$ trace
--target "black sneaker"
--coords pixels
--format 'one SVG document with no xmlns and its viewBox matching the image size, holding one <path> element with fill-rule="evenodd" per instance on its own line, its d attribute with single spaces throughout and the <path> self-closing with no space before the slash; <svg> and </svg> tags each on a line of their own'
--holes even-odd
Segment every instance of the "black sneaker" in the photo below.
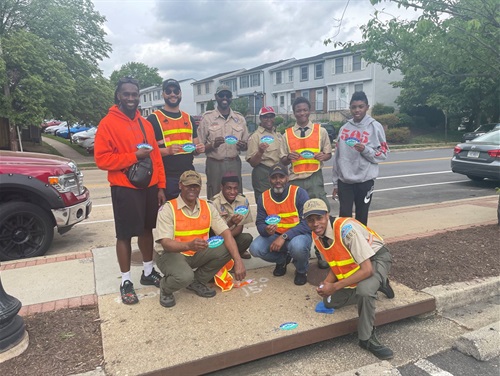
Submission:
<svg viewBox="0 0 500 376">
<path fill-rule="evenodd" d="M 385 286 L 383 285 L 382 284 L 378 290 L 379 291 L 380 291 L 386 295 L 388 299 L 393 299 L 395 296 L 395 294 L 390 284 L 388 279 L 386 279 Z"/>
<path fill-rule="evenodd" d="M 287 266 L 291 261 L 291 257 L 288 255 L 287 254 L 286 260 L 284 264 L 276 264 L 276 266 L 273 272 L 273 275 L 278 277 L 282 276 L 286 274 Z"/>
<path fill-rule="evenodd" d="M 329 264 L 323 259 L 321 254 L 317 248 L 315 246 L 315 254 L 318 260 L 318 267 L 321 269 L 326 269 L 330 268 Z"/>
<path fill-rule="evenodd" d="M 133 284 L 130 280 L 126 280 L 120 287 L 121 301 L 122 299 L 123 304 L 131 305 L 133 304 L 137 304 L 139 301 L 134 289 Z"/>
<path fill-rule="evenodd" d="M 306 284 L 307 280 L 307 273 L 300 273 L 296 272 L 294 280 L 294 284 L 297 285 L 302 285 Z"/>
<path fill-rule="evenodd" d="M 216 295 L 216 291 L 201 283 L 197 281 L 193 281 L 189 286 L 188 284 L 187 289 L 194 291 L 198 296 L 208 298 L 214 297 Z"/>
<path fill-rule="evenodd" d="M 375 334 L 375 331 L 373 331 L 371 336 L 367 341 L 360 340 L 359 345 L 360 347 L 369 351 L 373 354 L 378 358 L 382 360 L 388 360 L 393 358 L 393 351 L 389 348 L 381 344 L 378 340 Z"/>
<path fill-rule="evenodd" d="M 143 285 L 154 285 L 159 288 L 160 286 L 160 281 L 162 277 L 160 273 L 158 273 L 153 267 L 151 274 L 147 276 L 144 275 L 144 271 L 143 271 L 141 276 L 140 283 Z"/>
<path fill-rule="evenodd" d="M 168 294 L 163 292 L 164 291 L 160 290 L 160 304 L 164 307 L 165 307 L 169 308 L 175 306 L 176 302 L 174 297 L 172 293 Z"/>
</svg>

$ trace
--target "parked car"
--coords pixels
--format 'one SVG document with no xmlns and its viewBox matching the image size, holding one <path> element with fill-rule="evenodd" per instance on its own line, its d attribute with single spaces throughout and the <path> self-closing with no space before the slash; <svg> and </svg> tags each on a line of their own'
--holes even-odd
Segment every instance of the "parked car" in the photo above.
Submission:
<svg viewBox="0 0 500 376">
<path fill-rule="evenodd" d="M 63 122 L 58 125 L 56 125 L 50 126 L 44 129 L 44 133 L 48 134 L 55 135 L 56 132 L 60 130 L 67 129 L 67 122 Z"/>
<path fill-rule="evenodd" d="M 73 134 L 71 138 L 73 142 L 83 147 L 82 143 L 90 138 L 95 138 L 96 130 L 97 132 L 97 127 L 93 127 L 88 130 L 80 132 Z"/>
<path fill-rule="evenodd" d="M 321 126 L 327 130 L 330 141 L 332 144 L 335 139 L 336 132 L 334 127 L 333 124 L 329 123 L 320 123 Z"/>
<path fill-rule="evenodd" d="M 83 125 L 76 124 L 70 128 L 69 133 L 67 128 L 60 130 L 59 129 L 56 133 L 57 136 L 67 139 L 69 139 L 71 135 L 77 133 L 89 130 L 91 128 Z"/>
<path fill-rule="evenodd" d="M 91 212 L 92 204 L 90 200 L 90 193 L 83 183 L 83 175 L 74 162 L 62 157 L 39 153 L 0 151 L 0 260 L 10 260 L 44 255 L 52 243 L 55 226 L 60 234 L 67 232 L 76 224 L 87 218 Z"/>
<path fill-rule="evenodd" d="M 41 128 L 44 129 L 50 126 L 59 125 L 63 122 L 53 119 L 51 120 L 44 121 L 41 125 Z"/>
<path fill-rule="evenodd" d="M 462 141 L 464 142 L 468 142 L 476 138 L 477 137 L 482 135 L 495 129 L 500 129 L 500 123 L 492 123 L 488 124 L 485 124 L 481 125 L 476 129 L 472 132 L 464 133 L 462 137 Z"/>
<path fill-rule="evenodd" d="M 454 154 L 451 160 L 451 168 L 453 172 L 465 175 L 472 180 L 482 180 L 485 178 L 496 180 L 500 180 L 500 128 L 482 135 L 469 142 L 458 144 L 454 149 Z"/>
</svg>

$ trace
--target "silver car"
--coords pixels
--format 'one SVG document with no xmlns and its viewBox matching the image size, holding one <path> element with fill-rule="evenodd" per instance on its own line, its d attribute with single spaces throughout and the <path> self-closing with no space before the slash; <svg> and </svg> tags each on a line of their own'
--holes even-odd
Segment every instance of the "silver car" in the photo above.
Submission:
<svg viewBox="0 0 500 376">
<path fill-rule="evenodd" d="M 454 149 L 454 154 L 451 160 L 451 168 L 453 172 L 465 175 L 470 179 L 479 181 L 485 178 L 496 180 L 500 180 L 500 129 L 497 129 L 476 138 L 466 143 L 458 144 Z"/>
</svg>

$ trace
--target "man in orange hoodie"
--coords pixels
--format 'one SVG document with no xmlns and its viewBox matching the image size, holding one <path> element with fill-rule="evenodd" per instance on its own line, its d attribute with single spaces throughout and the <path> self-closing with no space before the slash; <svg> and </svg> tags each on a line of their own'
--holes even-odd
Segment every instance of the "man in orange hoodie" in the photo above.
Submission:
<svg viewBox="0 0 500 376">
<path fill-rule="evenodd" d="M 137 109 L 139 104 L 139 84 L 137 80 L 129 77 L 119 79 L 115 93 L 115 105 L 111 107 L 108 113 L 100 122 L 95 139 L 94 155 L 97 166 L 101 169 L 108 171 L 108 180 L 110 184 L 116 234 L 116 252 L 122 276 L 122 282 L 120 286 L 121 299 L 124 304 L 134 304 L 139 302 L 134 289 L 130 274 L 131 260 L 131 238 L 138 236 L 138 245 L 142 255 L 144 268 L 140 281 L 144 285 L 154 285 L 159 287 L 161 276 L 153 267 L 153 240 L 152 229 L 156 227 L 157 208 L 165 203 L 165 196 L 166 180 L 161 155 L 155 137 L 154 131 L 150 123 L 142 117 Z M 139 189 L 130 183 L 126 174 L 127 169 L 142 159 L 149 156 L 153 163 L 153 173 L 149 186 L 144 189 Z M 149 144 L 152 148 L 138 148 L 143 143 Z"/>
</svg>

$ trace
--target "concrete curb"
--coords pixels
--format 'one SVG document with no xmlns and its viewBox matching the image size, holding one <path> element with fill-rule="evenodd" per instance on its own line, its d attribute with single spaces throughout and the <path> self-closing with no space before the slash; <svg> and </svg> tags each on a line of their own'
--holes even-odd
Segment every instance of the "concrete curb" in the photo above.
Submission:
<svg viewBox="0 0 500 376">
<path fill-rule="evenodd" d="M 500 347 L 498 346 L 500 342 L 500 322 L 497 322 L 472 332 L 462 335 L 455 343 L 453 347 L 465 354 L 472 356 L 478 360 L 483 361 L 487 361 L 500 355 Z"/>
<path fill-rule="evenodd" d="M 436 301 L 436 309 L 438 313 L 458 307 L 480 302 L 498 294 L 500 290 L 500 276 L 493 276 L 495 277 L 484 278 L 480 278 L 465 282 L 459 282 L 446 285 L 439 285 L 423 289 L 422 291 L 434 297 Z"/>
<path fill-rule="evenodd" d="M 382 361 L 377 363 L 373 363 L 366 366 L 354 369 L 334 375 L 337 376 L 369 376 L 380 375 L 378 376 L 387 375 L 397 375 L 392 371 L 395 369 L 389 361 Z"/>
</svg>

